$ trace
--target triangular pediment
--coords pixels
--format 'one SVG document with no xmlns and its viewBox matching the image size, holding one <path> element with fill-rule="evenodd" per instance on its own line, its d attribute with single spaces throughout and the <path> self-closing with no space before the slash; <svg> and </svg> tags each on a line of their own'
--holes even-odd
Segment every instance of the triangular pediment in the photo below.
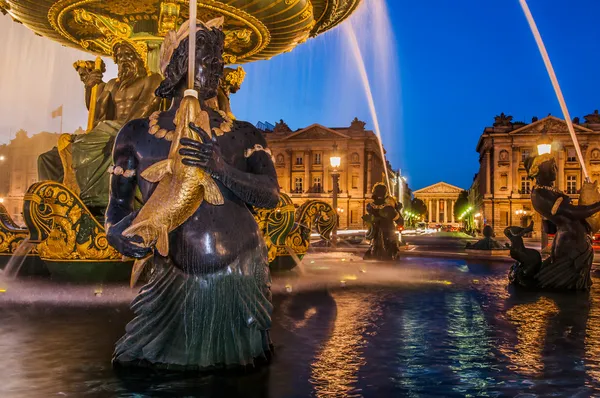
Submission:
<svg viewBox="0 0 600 398">
<path fill-rule="evenodd" d="M 546 132 L 551 135 L 569 134 L 568 126 L 565 120 L 552 116 L 548 116 L 537 121 L 514 130 L 509 133 L 509 135 L 539 135 L 544 128 Z M 576 133 L 594 133 L 594 131 L 580 125 L 574 124 L 573 126 Z"/>
<path fill-rule="evenodd" d="M 289 135 L 283 139 L 288 140 L 292 138 L 297 139 L 304 139 L 308 140 L 321 139 L 346 139 L 351 138 L 347 135 L 339 132 L 326 127 L 319 124 L 314 124 Z"/>
<path fill-rule="evenodd" d="M 463 189 L 444 182 L 438 182 L 438 183 L 422 188 L 413 192 L 415 194 L 424 194 L 435 193 L 437 194 L 444 193 L 453 194 L 460 193 L 465 190 Z"/>
</svg>

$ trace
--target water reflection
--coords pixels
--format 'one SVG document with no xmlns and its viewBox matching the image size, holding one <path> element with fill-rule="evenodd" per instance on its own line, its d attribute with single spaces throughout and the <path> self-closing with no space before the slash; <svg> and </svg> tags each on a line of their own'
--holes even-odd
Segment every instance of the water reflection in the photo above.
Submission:
<svg viewBox="0 0 600 398">
<path fill-rule="evenodd" d="M 585 346 L 585 358 L 584 356 L 585 367 L 588 378 L 586 385 L 590 387 L 597 386 L 600 381 L 600 288 L 597 283 L 592 286 L 590 295 L 591 299 L 589 315 L 586 327 L 586 333 L 584 342 Z"/>
<path fill-rule="evenodd" d="M 511 364 L 508 368 L 523 374 L 533 376 L 541 374 L 544 368 L 542 360 L 542 351 L 545 344 L 547 329 L 550 319 L 558 313 L 558 308 L 554 301 L 545 297 L 541 297 L 533 303 L 517 304 L 506 312 L 506 317 L 516 328 L 517 343 L 513 346 L 510 344 L 501 346 L 500 351 L 510 359 Z"/>
<path fill-rule="evenodd" d="M 311 366 L 311 374 L 310 381 L 314 386 L 316 397 L 356 397 L 361 396 L 356 387 L 358 371 L 365 364 L 362 350 L 367 341 L 365 334 L 368 330 L 381 315 L 380 300 L 381 296 L 375 293 L 340 291 L 331 294 L 336 303 L 337 313 L 329 338 L 324 344 Z"/>
</svg>

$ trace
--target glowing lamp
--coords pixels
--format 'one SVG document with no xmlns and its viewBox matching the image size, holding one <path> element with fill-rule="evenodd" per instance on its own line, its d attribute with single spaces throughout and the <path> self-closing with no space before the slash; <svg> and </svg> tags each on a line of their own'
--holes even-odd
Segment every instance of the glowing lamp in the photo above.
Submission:
<svg viewBox="0 0 600 398">
<path fill-rule="evenodd" d="M 538 155 L 549 154 L 551 153 L 551 150 L 552 142 L 550 138 L 547 134 L 545 128 L 537 142 Z"/>
<path fill-rule="evenodd" d="M 4 198 L 0 197 L 0 203 L 4 203 Z"/>
<path fill-rule="evenodd" d="M 5 156 L 4 155 L 0 155 L 0 161 L 4 161 L 5 160 Z"/>
<path fill-rule="evenodd" d="M 337 150 L 337 145 L 336 143 L 333 147 L 333 152 L 331 157 L 330 155 L 330 164 L 333 169 L 336 169 L 340 167 L 341 163 L 341 158 L 338 153 Z"/>
</svg>

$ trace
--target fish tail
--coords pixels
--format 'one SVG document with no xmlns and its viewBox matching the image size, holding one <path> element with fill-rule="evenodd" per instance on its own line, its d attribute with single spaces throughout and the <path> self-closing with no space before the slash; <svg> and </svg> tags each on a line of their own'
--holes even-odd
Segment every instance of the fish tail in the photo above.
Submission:
<svg viewBox="0 0 600 398">
<path fill-rule="evenodd" d="M 164 257 L 167 257 L 169 252 L 169 238 L 168 234 L 169 232 L 167 227 L 165 226 L 161 226 L 161 228 L 158 234 L 157 240 L 155 246 L 160 255 Z"/>
<path fill-rule="evenodd" d="M 222 194 L 217 184 L 208 174 L 207 175 L 205 172 L 200 184 L 202 185 L 204 193 L 204 200 L 209 203 L 213 205 L 224 205 L 224 199 Z"/>
<path fill-rule="evenodd" d="M 150 220 L 145 220 L 140 222 L 132 224 L 122 232 L 122 235 L 130 238 L 136 235 L 141 237 L 144 242 L 143 246 L 148 246 L 153 243 L 154 239 L 151 226 Z"/>
<path fill-rule="evenodd" d="M 152 254 L 141 259 L 137 259 L 134 263 L 132 270 L 130 281 L 130 288 L 133 288 L 137 282 L 150 258 L 152 258 Z"/>
</svg>

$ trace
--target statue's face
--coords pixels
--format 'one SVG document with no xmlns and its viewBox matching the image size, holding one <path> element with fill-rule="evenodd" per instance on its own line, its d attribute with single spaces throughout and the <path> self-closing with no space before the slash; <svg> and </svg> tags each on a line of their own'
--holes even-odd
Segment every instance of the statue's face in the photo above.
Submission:
<svg viewBox="0 0 600 398">
<path fill-rule="evenodd" d="M 383 199 L 383 198 L 387 197 L 387 187 L 384 185 L 379 185 L 375 187 L 373 191 L 373 198 Z"/>
<path fill-rule="evenodd" d="M 118 67 L 118 77 L 123 82 L 135 78 L 140 74 L 140 70 L 143 66 L 143 62 L 136 52 L 128 45 L 123 44 L 121 45 L 117 45 L 114 50 L 114 60 Z"/>
<path fill-rule="evenodd" d="M 210 53 L 205 47 L 203 50 L 197 52 L 196 67 L 197 68 L 196 75 L 195 85 L 200 94 L 203 99 L 208 99 L 216 96 L 220 80 L 223 75 L 224 67 L 224 62 L 222 56 L 222 52 Z"/>
<path fill-rule="evenodd" d="M 542 163 L 540 166 L 539 177 L 545 181 L 550 182 L 556 181 L 557 175 L 557 166 L 555 160 L 551 159 Z"/>
</svg>

